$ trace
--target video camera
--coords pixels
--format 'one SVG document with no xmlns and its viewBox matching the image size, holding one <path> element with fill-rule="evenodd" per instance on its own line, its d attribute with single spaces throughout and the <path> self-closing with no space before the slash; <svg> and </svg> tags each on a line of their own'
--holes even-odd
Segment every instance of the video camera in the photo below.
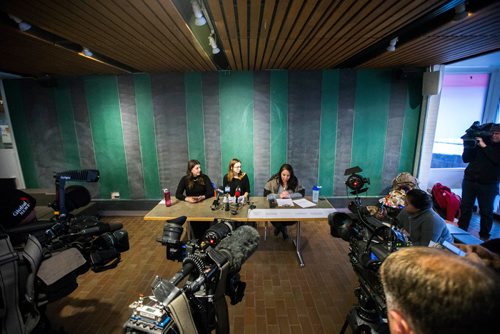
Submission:
<svg viewBox="0 0 500 334">
<path fill-rule="evenodd" d="M 486 123 L 481 125 L 479 121 L 475 121 L 465 132 L 467 133 L 460 138 L 463 140 L 463 144 L 465 148 L 472 148 L 476 147 L 477 143 L 476 137 L 480 137 L 487 143 L 488 143 L 492 134 L 491 128 L 496 123 Z"/>
<path fill-rule="evenodd" d="M 71 186 L 65 189 L 65 182 L 70 181 L 97 182 L 99 175 L 98 170 L 83 170 L 58 173 L 54 175 L 56 187 L 56 202 L 52 204 L 58 211 L 52 219 L 19 225 L 5 230 L 5 238 L 1 240 L 8 246 L 9 254 L 13 259 L 11 265 L 18 269 L 19 277 L 12 276 L 9 288 L 15 291 L 27 291 L 19 300 L 15 298 L 10 300 L 9 308 L 22 310 L 9 313 L 11 324 L 15 324 L 24 331 L 29 332 L 37 326 L 44 326 L 39 320 L 44 306 L 69 294 L 78 287 L 76 277 L 92 269 L 95 273 L 116 267 L 120 260 L 120 253 L 129 250 L 128 233 L 121 229 L 123 224 L 107 224 L 100 222 L 98 218 L 93 216 L 72 216 L 71 211 L 90 203 L 90 195 L 84 186 Z M 29 323 L 22 319 L 28 319 L 26 313 L 30 313 L 32 317 Z M 8 298 L 4 293 L 3 298 Z"/>
<path fill-rule="evenodd" d="M 163 279 L 157 276 L 152 283 L 153 296 L 143 297 L 131 304 L 132 314 L 123 326 L 126 333 L 208 333 L 215 329 L 220 333 L 229 333 L 229 325 L 225 295 L 229 296 L 233 306 L 243 299 L 246 283 L 240 281 L 239 272 L 243 264 L 257 248 L 260 237 L 256 229 L 246 225 L 238 227 L 236 221 L 217 219 L 200 240 L 191 240 L 187 242 L 181 242 L 182 226 L 187 218 L 183 216 L 169 221 L 165 224 L 163 234 L 159 241 L 167 247 L 166 254 L 168 260 L 182 261 L 182 267 L 171 279 Z M 183 287 L 176 286 L 185 281 Z"/>
<path fill-rule="evenodd" d="M 382 263 L 388 255 L 402 247 L 411 246 L 410 240 L 395 226 L 372 217 L 366 207 L 362 206 L 358 194 L 368 189 L 363 187 L 367 179 L 358 174 L 362 171 L 358 166 L 346 170 L 346 175 L 350 175 L 346 184 L 357 196 L 348 206 L 350 214 L 338 212 L 330 214 L 328 220 L 332 236 L 349 242 L 349 258 L 360 284 L 355 293 L 358 299 L 358 304 L 348 313 L 342 332 L 344 332 L 348 324 L 354 330 L 364 331 L 368 333 L 388 333 L 386 314 L 386 303 L 382 285 L 378 271 Z"/>
</svg>

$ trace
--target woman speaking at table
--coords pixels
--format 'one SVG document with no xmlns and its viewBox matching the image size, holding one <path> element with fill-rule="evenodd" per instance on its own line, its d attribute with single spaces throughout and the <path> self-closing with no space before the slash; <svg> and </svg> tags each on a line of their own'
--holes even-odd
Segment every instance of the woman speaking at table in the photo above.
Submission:
<svg viewBox="0 0 500 334">
<path fill-rule="evenodd" d="M 290 198 L 291 199 L 300 198 L 304 196 L 305 190 L 301 187 L 297 178 L 294 173 L 292 166 L 286 163 L 280 167 L 279 171 L 270 178 L 264 187 L 264 195 L 269 200 Z M 285 240 L 288 239 L 288 235 L 287 226 L 296 222 L 272 222 L 275 228 L 274 233 L 277 236 L 281 232 Z"/>
<path fill-rule="evenodd" d="M 192 203 L 200 202 L 214 195 L 214 190 L 212 186 L 212 183 L 208 176 L 202 173 L 200 162 L 197 160 L 189 160 L 186 173 L 181 179 L 178 185 L 175 195 L 177 199 Z M 191 221 L 190 224 L 195 238 L 199 239 L 202 237 L 209 226 L 209 222 L 197 222 Z"/>
</svg>

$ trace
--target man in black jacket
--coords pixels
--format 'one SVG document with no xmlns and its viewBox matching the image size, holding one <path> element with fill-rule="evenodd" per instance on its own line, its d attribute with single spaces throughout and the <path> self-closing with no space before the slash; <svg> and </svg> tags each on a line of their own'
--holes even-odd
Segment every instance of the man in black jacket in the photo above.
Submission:
<svg viewBox="0 0 500 334">
<path fill-rule="evenodd" d="M 474 203 L 477 197 L 480 213 L 480 230 L 479 234 L 481 239 L 488 239 L 489 237 L 493 222 L 493 207 L 495 198 L 498 193 L 498 184 L 500 180 L 500 124 L 494 124 L 490 129 L 492 133 L 491 137 L 484 139 L 480 137 L 476 137 L 477 143 L 474 147 L 469 147 L 465 146 L 462 156 L 462 160 L 469 164 L 465 170 L 462 189 L 461 216 L 458 223 L 459 227 L 467 231 L 471 217 Z"/>
</svg>

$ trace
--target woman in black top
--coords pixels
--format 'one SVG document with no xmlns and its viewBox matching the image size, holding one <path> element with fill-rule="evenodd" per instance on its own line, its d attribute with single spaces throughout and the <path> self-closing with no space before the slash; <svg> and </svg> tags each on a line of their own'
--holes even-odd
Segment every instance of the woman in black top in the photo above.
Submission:
<svg viewBox="0 0 500 334">
<path fill-rule="evenodd" d="M 200 162 L 196 160 L 189 160 L 187 168 L 186 175 L 182 177 L 178 185 L 175 196 L 179 200 L 183 200 L 187 202 L 194 203 L 200 202 L 214 195 L 214 190 L 211 181 L 208 176 L 202 173 L 201 169 Z M 198 239 L 202 237 L 209 226 L 209 223 L 205 222 L 195 222 L 191 221 L 190 225 L 193 231 L 194 237 Z"/>
<path fill-rule="evenodd" d="M 235 196 L 236 190 L 239 186 L 240 190 L 240 196 L 245 196 L 245 200 L 247 200 L 250 192 L 250 186 L 249 179 L 247 174 L 241 170 L 241 163 L 239 159 L 233 158 L 230 162 L 228 170 L 228 173 L 224 176 L 223 180 L 223 184 L 224 190 L 228 185 L 230 188 L 230 195 Z"/>
</svg>

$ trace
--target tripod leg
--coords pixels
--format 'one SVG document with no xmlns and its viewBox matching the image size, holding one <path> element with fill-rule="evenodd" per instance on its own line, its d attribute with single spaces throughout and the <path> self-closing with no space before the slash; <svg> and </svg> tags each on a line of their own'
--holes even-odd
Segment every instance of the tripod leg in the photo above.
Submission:
<svg viewBox="0 0 500 334">
<path fill-rule="evenodd" d="M 344 334 L 348 326 L 349 322 L 349 318 L 348 317 L 350 316 L 347 316 L 345 321 L 339 334 Z"/>
</svg>

